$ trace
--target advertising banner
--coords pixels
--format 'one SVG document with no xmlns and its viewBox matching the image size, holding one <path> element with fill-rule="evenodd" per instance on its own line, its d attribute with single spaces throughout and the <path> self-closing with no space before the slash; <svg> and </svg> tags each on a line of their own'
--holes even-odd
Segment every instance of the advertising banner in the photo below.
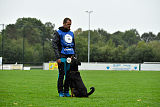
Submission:
<svg viewBox="0 0 160 107">
<path fill-rule="evenodd" d="M 107 64 L 106 66 L 106 70 L 137 70 L 138 72 L 139 68 L 139 64 Z"/>
<path fill-rule="evenodd" d="M 55 61 L 54 63 L 49 63 L 49 70 L 57 70 L 58 69 L 58 65 Z"/>
</svg>

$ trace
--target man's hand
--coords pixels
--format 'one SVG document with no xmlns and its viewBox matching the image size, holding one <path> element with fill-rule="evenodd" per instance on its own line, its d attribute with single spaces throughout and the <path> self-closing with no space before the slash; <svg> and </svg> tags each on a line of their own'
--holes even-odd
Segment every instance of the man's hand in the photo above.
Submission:
<svg viewBox="0 0 160 107">
<path fill-rule="evenodd" d="M 57 59 L 57 63 L 61 63 L 61 59 Z"/>
</svg>

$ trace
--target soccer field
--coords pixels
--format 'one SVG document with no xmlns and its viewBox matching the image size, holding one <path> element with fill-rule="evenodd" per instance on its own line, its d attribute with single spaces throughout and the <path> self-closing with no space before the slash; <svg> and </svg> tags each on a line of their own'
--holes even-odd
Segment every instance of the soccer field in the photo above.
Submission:
<svg viewBox="0 0 160 107">
<path fill-rule="evenodd" d="M 0 107 L 13 107 L 11 106 L 20 107 L 27 107 L 31 106 L 36 107 L 34 106 L 41 107 L 55 107 L 53 106 L 62 107 L 90 107 L 160 107 L 160 71 L 80 71 L 84 83 L 89 91 L 90 86 L 95 86 L 95 92 L 88 98 L 68 98 L 64 97 L 62 98 L 58 97 L 57 88 L 57 82 L 58 72 L 56 71 L 32 70 L 28 71 L 14 70 L 9 71 L 0 71 Z"/>
</svg>

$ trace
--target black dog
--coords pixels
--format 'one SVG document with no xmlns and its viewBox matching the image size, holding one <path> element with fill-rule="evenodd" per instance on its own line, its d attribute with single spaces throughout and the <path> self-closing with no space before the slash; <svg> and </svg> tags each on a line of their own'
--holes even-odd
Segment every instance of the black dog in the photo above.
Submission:
<svg viewBox="0 0 160 107">
<path fill-rule="evenodd" d="M 87 94 L 87 89 L 84 84 L 80 75 L 80 72 L 78 70 L 78 65 L 82 65 L 81 64 L 77 59 L 73 58 L 72 58 L 70 70 L 70 83 L 71 93 L 71 97 L 87 97 L 92 94 L 95 90 L 95 88 L 93 87 L 89 88 L 92 90 L 88 93 Z"/>
</svg>

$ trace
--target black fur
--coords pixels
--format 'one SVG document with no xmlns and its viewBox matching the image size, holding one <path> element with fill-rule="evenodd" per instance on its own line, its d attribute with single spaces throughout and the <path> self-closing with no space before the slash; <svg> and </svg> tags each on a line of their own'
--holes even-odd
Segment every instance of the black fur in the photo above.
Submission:
<svg viewBox="0 0 160 107">
<path fill-rule="evenodd" d="M 71 94 L 76 97 L 87 97 L 92 94 L 95 90 L 95 88 L 93 87 L 89 88 L 92 90 L 88 93 L 87 94 L 87 89 L 84 84 L 80 75 L 80 72 L 78 70 L 78 65 L 82 65 L 81 64 L 77 59 L 73 58 L 71 63 L 70 72 L 70 82 Z"/>
</svg>

